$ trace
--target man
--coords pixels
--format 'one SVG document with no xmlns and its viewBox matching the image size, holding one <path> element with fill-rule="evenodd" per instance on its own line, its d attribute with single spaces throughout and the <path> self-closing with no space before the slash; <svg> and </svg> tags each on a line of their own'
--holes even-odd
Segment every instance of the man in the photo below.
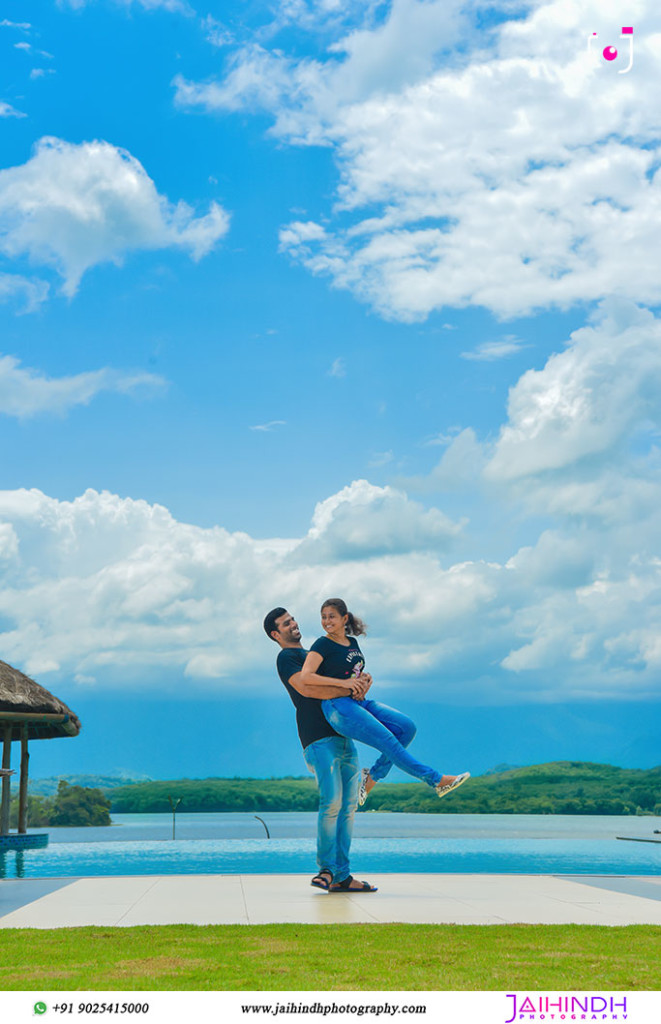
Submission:
<svg viewBox="0 0 661 1024">
<path fill-rule="evenodd" d="M 331 893 L 346 892 L 375 892 L 377 887 L 356 880 L 350 875 L 349 856 L 360 778 L 360 770 L 355 747 L 352 741 L 336 733 L 326 720 L 321 709 L 321 700 L 339 696 L 364 697 L 371 684 L 371 678 L 367 673 L 357 679 L 333 680 L 313 674 L 303 683 L 301 679 L 301 670 L 307 654 L 301 643 L 301 634 L 295 619 L 284 608 L 278 607 L 268 613 L 264 620 L 265 633 L 280 646 L 277 662 L 278 673 L 296 708 L 297 727 L 306 762 L 316 778 L 319 789 L 319 808 L 317 828 L 317 860 L 318 872 L 311 881 L 312 885 Z"/>
</svg>

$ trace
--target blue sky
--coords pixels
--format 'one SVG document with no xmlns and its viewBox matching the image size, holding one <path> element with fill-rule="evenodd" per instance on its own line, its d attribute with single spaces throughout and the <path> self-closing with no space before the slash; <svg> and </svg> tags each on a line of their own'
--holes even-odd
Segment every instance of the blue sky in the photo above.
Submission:
<svg viewBox="0 0 661 1024">
<path fill-rule="evenodd" d="M 261 618 L 273 604 L 289 606 L 312 641 L 322 598 L 339 593 L 371 626 L 364 650 L 376 680 L 374 696 L 414 712 L 420 726 L 416 751 L 449 771 L 564 758 L 602 760 L 643 767 L 658 763 L 661 570 L 658 517 L 661 483 L 658 446 L 661 389 L 659 123 L 661 16 L 650 0 L 617 3 L 435 1 L 188 4 L 182 0 L 22 0 L 3 7 L 0 95 L 0 433 L 0 655 L 64 698 L 84 719 L 77 742 L 34 745 L 34 772 L 123 771 L 156 776 L 304 773 L 290 705 L 272 670 L 276 650 L 261 632 Z M 601 58 L 602 43 L 619 47 L 615 62 Z"/>
</svg>

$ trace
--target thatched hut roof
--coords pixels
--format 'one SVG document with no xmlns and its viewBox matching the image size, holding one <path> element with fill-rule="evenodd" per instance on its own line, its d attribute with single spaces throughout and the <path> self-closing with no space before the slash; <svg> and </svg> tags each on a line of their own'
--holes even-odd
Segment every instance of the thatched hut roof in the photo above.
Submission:
<svg viewBox="0 0 661 1024">
<path fill-rule="evenodd" d="M 19 739 L 23 724 L 28 723 L 28 739 L 43 739 L 61 736 L 78 736 L 81 725 L 79 720 L 69 707 L 44 688 L 23 673 L 0 660 L 0 740 L 6 724 L 12 724 L 13 730 L 12 739 Z"/>
</svg>

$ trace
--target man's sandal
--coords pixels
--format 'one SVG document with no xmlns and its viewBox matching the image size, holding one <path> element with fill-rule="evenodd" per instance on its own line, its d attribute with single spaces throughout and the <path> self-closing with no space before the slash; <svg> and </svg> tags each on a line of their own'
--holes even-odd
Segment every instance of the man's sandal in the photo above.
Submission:
<svg viewBox="0 0 661 1024">
<path fill-rule="evenodd" d="M 329 889 L 329 893 L 361 893 L 359 892 L 369 893 L 378 891 L 378 888 L 365 881 L 361 882 L 358 886 L 351 886 L 354 881 L 353 876 L 350 875 L 341 882 L 332 884 Z"/>
<path fill-rule="evenodd" d="M 321 869 L 317 875 L 313 877 L 310 884 L 323 890 L 328 891 L 332 882 L 332 872 L 328 869 Z"/>
</svg>

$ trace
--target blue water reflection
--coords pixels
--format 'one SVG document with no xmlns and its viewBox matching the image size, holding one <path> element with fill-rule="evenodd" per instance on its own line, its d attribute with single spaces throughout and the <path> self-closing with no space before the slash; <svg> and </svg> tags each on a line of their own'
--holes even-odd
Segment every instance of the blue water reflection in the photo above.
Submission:
<svg viewBox="0 0 661 1024">
<path fill-rule="evenodd" d="M 659 827 L 659 818 L 499 815 L 416 815 L 363 813 L 357 818 L 352 860 L 358 872 L 541 873 L 655 875 L 661 863 L 661 844 L 617 841 L 617 834 L 653 838 L 653 830 Z M 177 839 L 172 841 L 172 815 L 115 815 L 111 828 L 50 829 L 49 848 L 0 855 L 0 877 L 56 877 L 118 875 L 246 873 L 308 873 L 314 866 L 316 815 L 309 813 L 273 813 L 264 815 L 273 838 L 267 839 L 262 825 L 250 814 L 177 815 Z"/>
</svg>

